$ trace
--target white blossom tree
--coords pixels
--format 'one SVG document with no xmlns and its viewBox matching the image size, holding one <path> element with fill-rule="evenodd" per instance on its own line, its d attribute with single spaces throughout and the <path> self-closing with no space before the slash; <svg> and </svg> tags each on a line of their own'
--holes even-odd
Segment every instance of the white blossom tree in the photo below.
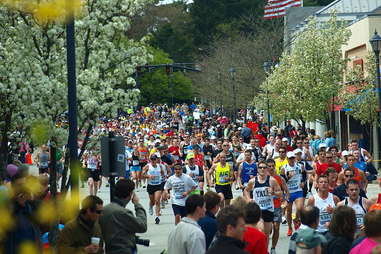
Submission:
<svg viewBox="0 0 381 254">
<path fill-rule="evenodd" d="M 1 106 L 0 110 L 1 146 L 2 161 L 4 165 L 8 136 L 18 127 L 24 130 L 31 125 L 34 120 L 43 118 L 53 122 L 57 116 L 67 110 L 66 52 L 65 45 L 65 26 L 48 17 L 44 19 L 43 12 L 34 13 L 28 9 L 23 9 L 19 6 L 14 6 L 10 8 L 2 6 L 0 10 L 0 58 L 2 63 L 0 67 L 0 90 Z M 135 66 L 145 64 L 150 58 L 143 42 L 137 42 L 130 40 L 124 35 L 129 26 L 130 17 L 143 8 L 150 0 L 88 0 L 83 2 L 81 15 L 76 19 L 77 73 L 78 113 L 80 132 L 88 125 L 93 125 L 100 116 L 114 117 L 118 108 L 124 108 L 135 105 L 140 91 L 134 88 L 135 82 L 131 76 L 135 70 Z"/>
<path fill-rule="evenodd" d="M 275 119 L 282 121 L 286 117 L 289 119 L 301 120 L 303 127 L 307 121 L 326 120 L 328 106 L 333 96 L 337 96 L 343 76 L 345 67 L 346 60 L 342 58 L 341 47 L 349 39 L 350 32 L 345 29 L 345 25 L 337 21 L 334 13 L 328 22 L 320 24 L 314 19 L 310 19 L 305 29 L 296 35 L 296 38 L 290 53 L 284 52 L 277 67 L 273 68 L 271 74 L 261 87 L 263 91 L 268 91 L 268 95 L 264 92 L 256 101 L 266 101 L 267 95 L 271 103 L 271 112 Z"/>
</svg>

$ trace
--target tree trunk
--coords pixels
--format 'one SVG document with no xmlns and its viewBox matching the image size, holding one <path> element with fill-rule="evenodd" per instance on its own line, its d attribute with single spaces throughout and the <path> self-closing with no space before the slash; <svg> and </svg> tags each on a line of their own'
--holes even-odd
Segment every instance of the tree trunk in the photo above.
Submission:
<svg viewBox="0 0 381 254">
<path fill-rule="evenodd" d="M 66 187 L 66 182 L 68 178 L 67 177 L 69 165 L 69 152 L 68 148 L 65 149 L 64 160 L 64 166 L 62 176 L 61 185 L 61 189 L 60 187 L 61 194 L 65 194 L 66 193 L 68 189 Z"/>
<path fill-rule="evenodd" d="M 82 144 L 79 156 L 78 157 L 80 161 L 82 156 L 89 141 L 91 132 L 93 128 L 93 125 L 91 124 L 90 123 L 86 131 L 86 135 Z"/>
<path fill-rule="evenodd" d="M 8 134 L 11 123 L 12 115 L 12 113 L 8 112 L 10 113 L 5 114 L 4 124 L 4 128 L 1 131 L 1 135 L 0 154 L 0 180 L 5 179 L 6 173 L 6 168 L 8 161 Z"/>
<path fill-rule="evenodd" d="M 50 147 L 50 175 L 49 179 L 50 183 L 50 191 L 53 197 L 56 197 L 57 191 L 57 170 L 56 154 L 57 148 L 56 150 L 56 146 L 53 141 Z"/>
</svg>

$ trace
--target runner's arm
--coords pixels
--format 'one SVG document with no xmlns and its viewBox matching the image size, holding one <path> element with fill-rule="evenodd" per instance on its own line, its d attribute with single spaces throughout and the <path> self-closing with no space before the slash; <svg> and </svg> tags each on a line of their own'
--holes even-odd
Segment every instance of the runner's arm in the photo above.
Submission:
<svg viewBox="0 0 381 254">
<path fill-rule="evenodd" d="M 340 201 L 339 197 L 338 197 L 334 195 L 333 196 L 333 197 L 335 205 L 339 205 L 338 204 Z"/>
<path fill-rule="evenodd" d="M 216 167 L 216 164 L 213 164 L 211 168 L 210 169 L 209 171 L 208 169 L 207 176 L 207 185 L 210 186 L 211 184 L 211 176 L 214 172 Z"/>
<path fill-rule="evenodd" d="M 251 200 L 250 194 L 249 192 L 253 190 L 254 184 L 254 180 L 256 178 L 254 178 L 250 180 L 249 181 L 247 187 L 245 188 L 243 192 L 243 196 L 249 201 Z"/>
</svg>

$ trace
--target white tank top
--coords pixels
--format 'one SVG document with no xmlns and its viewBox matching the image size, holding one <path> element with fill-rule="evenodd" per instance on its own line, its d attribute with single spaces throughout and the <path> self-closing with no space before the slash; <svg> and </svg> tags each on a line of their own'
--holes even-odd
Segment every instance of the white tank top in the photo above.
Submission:
<svg viewBox="0 0 381 254">
<path fill-rule="evenodd" d="M 259 177 L 255 177 L 255 182 L 254 187 L 252 191 L 253 196 L 253 200 L 257 203 L 261 210 L 266 210 L 272 212 L 274 212 L 274 207 L 273 196 L 269 194 L 270 182 L 270 176 L 267 176 L 265 182 L 263 183 L 259 183 L 258 178 Z"/>
<path fill-rule="evenodd" d="M 157 166 L 155 168 L 152 164 L 148 164 L 149 169 L 148 170 L 147 174 L 149 175 L 153 175 L 155 177 L 152 179 L 148 179 L 148 184 L 151 185 L 160 185 L 161 183 L 161 168 L 159 164 L 155 165 Z"/>
<path fill-rule="evenodd" d="M 191 174 L 189 173 L 193 173 L 192 180 L 196 182 L 197 184 L 199 181 L 199 179 L 198 178 L 200 174 L 200 171 L 198 165 L 195 165 L 193 170 L 190 169 L 192 168 L 188 165 L 186 165 L 185 168 L 186 170 L 186 174 L 189 175 Z"/>
<path fill-rule="evenodd" d="M 323 233 L 327 231 L 328 231 L 328 229 L 326 225 L 326 223 L 331 221 L 331 216 L 326 210 L 327 207 L 330 206 L 333 208 L 335 208 L 335 204 L 332 193 L 328 193 L 328 197 L 325 199 L 320 198 L 318 195 L 319 194 L 314 194 L 315 204 L 316 207 L 319 208 L 320 212 L 320 217 L 319 224 L 317 230 L 318 232 Z"/>
<path fill-rule="evenodd" d="M 344 203 L 345 205 L 350 207 L 355 211 L 356 217 L 356 223 L 358 230 L 363 224 L 363 220 L 366 213 L 366 211 L 364 207 L 363 206 L 363 200 L 361 196 L 360 196 L 358 201 L 355 203 L 353 203 L 347 196 L 345 199 Z"/>
<path fill-rule="evenodd" d="M 87 160 L 87 164 L 88 168 L 92 170 L 93 171 L 97 169 L 97 159 L 95 157 L 91 157 Z"/>
<path fill-rule="evenodd" d="M 284 169 L 286 177 L 288 177 L 289 173 L 295 174 L 292 177 L 288 178 L 287 184 L 289 191 L 289 193 L 295 193 L 303 190 L 302 189 L 300 186 L 302 179 L 302 169 L 300 165 L 296 164 L 293 166 L 288 165 L 290 164 L 286 164 L 284 167 Z"/>
</svg>

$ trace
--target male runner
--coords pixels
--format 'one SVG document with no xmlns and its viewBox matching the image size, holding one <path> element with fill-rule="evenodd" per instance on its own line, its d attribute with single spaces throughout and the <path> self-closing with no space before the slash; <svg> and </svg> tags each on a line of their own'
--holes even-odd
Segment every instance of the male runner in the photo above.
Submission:
<svg viewBox="0 0 381 254">
<path fill-rule="evenodd" d="M 288 190 L 287 185 L 284 178 L 276 174 L 275 169 L 275 162 L 273 159 L 269 159 L 266 161 L 268 168 L 268 175 L 272 176 L 277 182 L 280 187 L 282 191 L 282 198 L 276 197 L 275 196 L 273 200 L 274 202 L 274 213 L 272 237 L 272 242 L 271 247 L 270 254 L 276 254 L 276 253 L 275 249 L 279 239 L 280 225 L 282 222 L 282 207 L 281 205 L 283 197 L 287 196 L 288 194 Z"/>
<path fill-rule="evenodd" d="M 246 150 L 244 153 L 245 160 L 240 164 L 238 171 L 238 182 L 242 190 L 246 187 L 250 179 L 256 176 L 257 174 L 257 167 L 256 163 L 252 158 L 252 153 L 250 150 Z"/>
<path fill-rule="evenodd" d="M 331 215 L 335 207 L 339 201 L 339 198 L 328 191 L 328 177 L 325 175 L 318 175 L 317 178 L 317 186 L 318 188 L 317 193 L 310 197 L 307 204 L 310 206 L 316 206 L 320 211 L 320 217 L 319 224 L 316 230 L 320 233 L 325 234 L 328 232 L 328 225 L 331 220 Z"/>
<path fill-rule="evenodd" d="M 272 229 L 272 225 L 274 217 L 274 205 L 273 198 L 276 197 L 280 198 L 282 196 L 282 192 L 280 187 L 277 181 L 271 176 L 267 175 L 267 164 L 264 162 L 258 162 L 258 175 L 250 180 L 247 186 L 244 190 L 244 195 L 247 200 L 251 200 L 250 193 L 251 191 L 253 196 L 253 200 L 258 204 L 261 209 L 263 222 L 263 228 L 268 240 Z"/>
<path fill-rule="evenodd" d="M 223 151 L 219 155 L 219 160 L 220 162 L 215 163 L 208 172 L 207 177 L 208 184 L 210 187 L 211 180 L 211 176 L 215 171 L 215 182 L 216 180 L 215 188 L 216 192 L 220 195 L 221 199 L 221 206 L 222 208 L 230 204 L 230 202 L 233 197 L 231 188 L 231 184 L 234 179 L 233 173 L 233 169 L 230 166 L 226 161 L 226 155 Z"/>
<path fill-rule="evenodd" d="M 294 152 L 288 152 L 287 157 L 288 163 L 281 168 L 281 175 L 285 178 L 289 192 L 289 195 L 287 209 L 288 236 L 292 236 L 292 208 L 294 201 L 296 206 L 296 217 L 294 221 L 295 230 L 299 229 L 300 223 L 300 212 L 304 205 L 303 187 L 303 182 L 302 182 L 304 167 L 301 165 L 296 163 L 296 158 Z"/>
<path fill-rule="evenodd" d="M 168 178 L 164 187 L 164 193 L 163 195 L 164 199 L 168 199 L 168 190 L 172 188 L 171 197 L 171 201 L 173 210 L 175 217 L 175 223 L 176 225 L 180 222 L 181 218 L 186 217 L 185 202 L 188 196 L 196 189 L 198 185 L 193 181 L 191 177 L 183 173 L 183 169 L 180 164 L 176 164 L 174 167 L 175 174 Z"/>
</svg>

